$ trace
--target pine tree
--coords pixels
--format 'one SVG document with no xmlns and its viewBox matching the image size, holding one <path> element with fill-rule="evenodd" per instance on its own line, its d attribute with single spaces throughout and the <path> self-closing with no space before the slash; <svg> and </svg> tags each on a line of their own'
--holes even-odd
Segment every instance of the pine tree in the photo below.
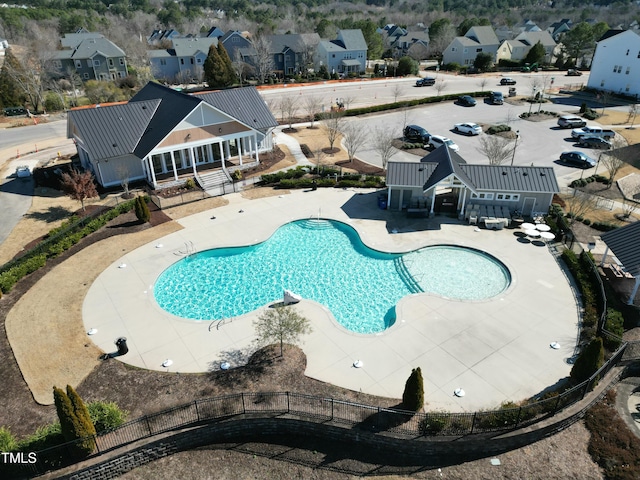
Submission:
<svg viewBox="0 0 640 480">
<path fill-rule="evenodd" d="M 217 47 L 218 53 L 220 57 L 225 68 L 224 82 L 224 86 L 231 86 L 236 83 L 237 80 L 234 68 L 231 60 L 223 44 L 219 42 Z"/>
<path fill-rule="evenodd" d="M 143 223 L 146 223 L 150 221 L 150 212 L 147 204 L 143 196 L 138 196 L 135 200 L 134 208 L 135 210 L 136 218 Z"/>
<path fill-rule="evenodd" d="M 19 86 L 11 76 L 10 71 L 19 71 L 22 67 L 17 59 L 12 52 L 11 47 L 5 51 L 5 57 L 2 68 L 0 71 L 0 108 L 6 108 L 10 107 L 23 106 L 25 102 L 25 98 L 21 91 Z"/>
<path fill-rule="evenodd" d="M 80 426 L 82 430 L 79 438 L 85 438 L 85 440 L 82 444 L 82 449 L 91 453 L 95 448 L 95 441 L 96 431 L 88 410 L 84 402 L 72 386 L 67 385 L 67 395 L 73 407 L 74 413 L 78 420 Z"/>
<path fill-rule="evenodd" d="M 586 380 L 598 370 L 604 364 L 604 351 L 602 338 L 596 337 L 585 347 L 576 360 L 571 370 L 570 375 L 576 382 L 580 383 Z"/>
<path fill-rule="evenodd" d="M 422 371 L 419 367 L 411 370 L 411 374 L 407 380 L 407 382 L 404 387 L 404 392 L 402 395 L 402 405 L 408 410 L 415 412 L 421 411 L 424 404 L 424 382 L 422 379 Z"/>
<path fill-rule="evenodd" d="M 420 366 L 412 370 L 411 374 L 407 380 L 405 385 L 405 389 L 402 397 L 403 405 L 407 410 L 420 411 L 424 405 L 424 384 Z"/>
<path fill-rule="evenodd" d="M 66 442 L 73 442 L 79 439 L 84 439 L 86 440 L 74 444 L 73 449 L 74 453 L 81 457 L 91 454 L 95 448 L 95 440 L 87 437 L 95 433 L 95 429 L 87 426 L 76 414 L 73 403 L 67 394 L 61 389 L 53 386 L 54 401 L 61 428 L 61 432 Z M 92 426 L 91 422 L 88 423 Z"/>
<path fill-rule="evenodd" d="M 211 45 L 209 49 L 208 55 L 205 60 L 203 68 L 204 72 L 204 78 L 210 88 L 217 88 L 225 86 L 223 83 L 224 77 L 224 63 L 215 45 Z"/>
</svg>

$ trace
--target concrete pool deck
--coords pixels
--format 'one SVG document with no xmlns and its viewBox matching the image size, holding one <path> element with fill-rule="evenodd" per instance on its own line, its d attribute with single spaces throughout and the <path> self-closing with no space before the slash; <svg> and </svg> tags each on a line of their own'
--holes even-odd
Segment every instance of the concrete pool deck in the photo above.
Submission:
<svg viewBox="0 0 640 480">
<path fill-rule="evenodd" d="M 89 337 L 104 352 L 115 352 L 114 340 L 126 336 L 130 352 L 116 359 L 138 367 L 169 372 L 203 372 L 219 368 L 222 362 L 240 366 L 255 349 L 253 321 L 263 309 L 220 322 L 182 320 L 161 309 L 154 300 L 153 287 L 157 277 L 171 264 L 181 259 L 192 244 L 196 251 L 219 247 L 246 245 L 266 240 L 278 227 L 290 221 L 318 216 L 342 221 L 354 227 L 365 244 L 374 249 L 391 252 L 404 252 L 435 244 L 451 244 L 476 248 L 494 255 L 509 268 L 513 282 L 505 292 L 487 301 L 456 301 L 426 294 L 409 295 L 398 302 L 396 324 L 380 334 L 364 335 L 349 332 L 336 323 L 328 309 L 306 299 L 295 307 L 311 321 L 313 331 L 299 342 L 307 357 L 307 375 L 345 388 L 399 399 L 412 368 L 421 367 L 425 383 L 425 399 L 429 410 L 469 411 L 492 408 L 507 400 L 518 402 L 547 388 L 568 375 L 578 333 L 579 312 L 574 293 L 551 251 L 541 242 L 532 243 L 517 235 L 518 230 L 486 231 L 443 216 L 432 219 L 408 219 L 404 213 L 378 209 L 376 191 L 353 192 L 349 190 L 321 189 L 314 191 L 297 191 L 250 201 L 239 194 L 227 195 L 230 204 L 177 221 L 185 228 L 125 254 L 97 277 L 83 303 L 84 329 L 98 331 Z M 452 392 L 461 387 L 467 395 L 459 399 Z M 161 365 L 168 358 L 173 363 L 167 369 Z M 362 369 L 352 366 L 357 359 L 363 363 Z M 561 348 L 552 350 L 550 343 L 557 342 Z M 336 264 L 336 268 L 349 269 L 349 265 Z"/>
</svg>

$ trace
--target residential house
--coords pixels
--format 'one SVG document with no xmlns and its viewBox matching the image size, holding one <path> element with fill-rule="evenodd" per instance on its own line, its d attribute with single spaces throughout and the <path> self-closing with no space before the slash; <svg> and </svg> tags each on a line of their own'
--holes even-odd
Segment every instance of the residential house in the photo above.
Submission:
<svg viewBox="0 0 640 480">
<path fill-rule="evenodd" d="M 506 40 L 510 40 L 514 38 L 513 30 L 510 26 L 504 25 L 502 25 L 495 28 L 494 31 L 498 39 L 501 43 L 505 41 Z"/>
<path fill-rule="evenodd" d="M 488 26 L 474 26 L 469 29 L 464 37 L 456 37 L 446 48 L 443 52 L 443 64 L 456 63 L 463 66 L 472 66 L 476 58 L 479 53 L 487 53 L 491 55 L 494 62 L 497 57 L 497 52 L 500 44 L 496 35 L 492 27 Z"/>
<path fill-rule="evenodd" d="M 101 34 L 81 30 L 72 34 L 66 34 L 61 40 L 62 49 L 52 52 L 52 64 L 56 71 L 63 74 L 70 70 L 76 72 L 83 81 L 92 80 L 116 80 L 127 76 L 126 54 L 116 45 Z"/>
<path fill-rule="evenodd" d="M 600 266 L 604 268 L 608 264 L 605 262 L 610 261 L 608 265 L 614 275 L 618 277 L 626 277 L 634 280 L 631 291 L 626 303 L 629 305 L 633 305 L 636 296 L 640 287 L 640 249 L 638 241 L 640 237 L 640 222 L 634 222 L 622 227 L 606 232 L 601 235 L 601 239 L 605 242 L 606 248 L 601 261 Z M 608 255 L 610 251 L 613 255 Z"/>
<path fill-rule="evenodd" d="M 233 31 L 229 31 L 217 40 L 222 43 L 229 56 L 232 61 L 235 61 L 239 59 L 247 63 L 251 64 L 252 62 L 251 58 L 255 56 L 255 51 L 249 36 L 248 32 Z"/>
<path fill-rule="evenodd" d="M 154 46 L 163 44 L 166 42 L 171 42 L 175 38 L 180 38 L 182 35 L 177 31 L 173 29 L 161 30 L 155 29 L 152 33 L 147 39 L 147 43 Z"/>
<path fill-rule="evenodd" d="M 555 41 L 559 40 L 560 36 L 570 30 L 573 24 L 571 20 L 566 18 L 556 22 L 550 24 L 547 30 Z"/>
<path fill-rule="evenodd" d="M 171 43 L 172 47 L 168 49 L 159 49 L 146 51 L 148 56 L 152 72 L 156 79 L 172 83 L 188 83 L 200 81 L 203 77 L 203 66 L 208 54 L 211 45 L 218 46 L 218 38 L 186 37 L 184 38 L 172 38 Z"/>
<path fill-rule="evenodd" d="M 529 19 L 526 19 L 521 22 L 513 26 L 513 31 L 515 35 L 525 32 L 540 32 L 542 29 L 533 21 Z"/>
<path fill-rule="evenodd" d="M 82 166 L 93 173 L 98 183 L 104 187 L 119 186 L 125 178 L 130 181 L 145 180 L 156 189 L 161 181 L 178 182 L 181 175 L 193 175 L 202 186 L 212 176 L 222 183 L 230 182 L 232 170 L 259 164 L 259 153 L 272 150 L 272 131 L 278 124 L 255 87 L 247 87 L 188 95 L 156 83 L 149 83 L 127 103 L 97 106 L 71 110 L 68 115 L 67 137 L 74 139 Z"/>
<path fill-rule="evenodd" d="M 286 76 L 304 73 L 308 69 L 313 67 L 313 60 L 316 49 L 321 40 L 317 33 L 309 34 L 292 34 L 270 35 L 265 37 L 269 43 L 273 59 L 274 73 L 281 78 Z"/>
<path fill-rule="evenodd" d="M 551 36 L 547 31 L 533 31 L 520 33 L 515 39 L 503 41 L 498 50 L 497 55 L 497 60 L 505 59 L 515 61 L 523 61 L 533 46 L 540 42 L 545 50 L 544 62 L 549 63 L 552 61 L 554 51 L 557 45 Z"/>
<path fill-rule="evenodd" d="M 394 57 L 399 58 L 403 56 L 409 56 L 417 60 L 422 60 L 428 58 L 429 51 L 429 38 L 428 29 L 421 29 L 419 30 L 408 30 L 403 35 L 397 36 L 394 42 L 391 46 L 395 51 Z"/>
<path fill-rule="evenodd" d="M 315 67 L 316 71 L 323 65 L 327 67 L 329 73 L 346 74 L 353 73 L 357 74 L 365 71 L 366 65 L 367 52 L 368 48 L 361 30 L 357 29 L 351 29 L 349 30 L 339 30 L 336 39 L 331 41 L 323 40 L 318 44 L 315 62 Z"/>
<path fill-rule="evenodd" d="M 590 74 L 587 84 L 589 88 L 639 97 L 640 93 L 640 83 L 638 79 L 640 72 L 640 36 L 637 32 L 630 30 L 608 30 L 597 43 L 595 53 L 592 61 Z"/>
<path fill-rule="evenodd" d="M 553 167 L 532 167 L 493 165 L 469 165 L 460 155 L 443 145 L 417 162 L 388 162 L 386 182 L 388 189 L 387 205 L 390 210 L 401 210 L 407 208 L 417 199 L 423 202 L 429 215 L 440 213 L 456 213 L 461 217 L 465 216 L 469 204 L 476 206 L 492 206 L 529 216 L 547 212 L 552 202 L 553 195 L 559 192 L 559 188 Z"/>
<path fill-rule="evenodd" d="M 200 37 L 211 38 L 218 38 L 218 39 L 223 36 L 225 32 L 223 31 L 219 28 L 214 26 L 215 27 L 210 28 L 207 32 L 200 35 Z"/>
</svg>

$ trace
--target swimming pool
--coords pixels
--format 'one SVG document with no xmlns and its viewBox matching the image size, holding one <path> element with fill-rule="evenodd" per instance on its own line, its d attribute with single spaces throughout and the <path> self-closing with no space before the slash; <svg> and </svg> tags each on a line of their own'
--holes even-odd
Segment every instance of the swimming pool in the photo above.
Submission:
<svg viewBox="0 0 640 480">
<path fill-rule="evenodd" d="M 327 220 L 303 220 L 284 224 L 266 241 L 252 246 L 214 249 L 192 255 L 172 265 L 160 275 L 154 287 L 154 295 L 159 306 L 176 316 L 197 320 L 211 320 L 235 317 L 255 310 L 269 303 L 281 300 L 285 289 L 326 306 L 342 326 L 356 333 L 378 333 L 391 326 L 395 320 L 395 306 L 401 298 L 412 293 L 427 291 L 451 298 L 473 300 L 496 296 L 509 285 L 510 277 L 507 268 L 492 257 L 474 250 L 451 246 L 429 247 L 404 255 L 379 252 L 365 246 L 354 229 L 344 223 Z M 462 261 L 456 261 L 456 254 L 463 255 Z M 437 262 L 438 258 L 448 258 L 446 262 Z"/>
</svg>

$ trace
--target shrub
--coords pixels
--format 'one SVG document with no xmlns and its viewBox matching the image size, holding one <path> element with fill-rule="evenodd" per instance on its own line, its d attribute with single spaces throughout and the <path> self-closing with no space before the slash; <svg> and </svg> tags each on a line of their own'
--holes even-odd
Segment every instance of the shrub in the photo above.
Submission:
<svg viewBox="0 0 640 480">
<path fill-rule="evenodd" d="M 579 112 L 582 114 L 587 110 L 587 106 L 586 102 L 582 102 L 580 108 Z"/>
<path fill-rule="evenodd" d="M 448 422 L 449 415 L 445 412 L 440 413 L 430 413 L 422 420 L 420 422 L 418 426 L 419 430 L 422 435 L 436 435 L 444 430 Z"/>
<path fill-rule="evenodd" d="M 507 125 L 502 124 L 500 125 L 493 125 L 487 129 L 487 134 L 494 134 L 502 132 L 511 131 L 511 127 Z"/>
<path fill-rule="evenodd" d="M 424 405 L 424 385 L 420 366 L 413 369 L 409 377 L 406 382 L 402 400 L 403 405 L 407 410 L 416 411 L 416 412 L 422 409 Z"/>
<path fill-rule="evenodd" d="M 504 402 L 497 411 L 483 412 L 478 412 L 476 417 L 478 426 L 483 429 L 499 429 L 511 427 L 516 425 L 518 421 L 520 408 L 518 405 L 512 402 Z"/>
<path fill-rule="evenodd" d="M 193 178 L 188 178 L 185 182 L 185 184 L 184 185 L 186 189 L 191 190 L 195 189 L 196 188 L 196 184 L 194 179 Z"/>
<path fill-rule="evenodd" d="M 135 200 L 135 213 L 136 217 L 140 222 L 145 223 L 149 222 L 150 218 L 150 212 L 145 200 L 143 196 L 138 196 Z"/>
<path fill-rule="evenodd" d="M 80 408 L 76 413 L 76 406 L 73 404 L 78 402 L 79 397 L 72 402 L 72 401 L 66 392 L 54 386 L 54 401 L 60 424 L 61 432 L 66 442 L 70 442 L 82 439 L 84 440 L 74 444 L 74 450 L 77 455 L 81 457 L 91 454 L 95 448 L 95 441 L 93 437 L 87 438 L 91 435 L 95 435 L 95 430 L 85 417 L 83 412 Z"/>
<path fill-rule="evenodd" d="M 596 337 L 582 350 L 575 362 L 571 370 L 570 375 L 577 383 L 583 382 L 591 377 L 604 363 L 604 351 L 602 338 Z"/>
<path fill-rule="evenodd" d="M 607 311 L 604 330 L 614 335 L 612 336 L 606 335 L 603 339 L 604 347 L 611 351 L 615 351 L 620 346 L 624 332 L 624 319 L 622 313 L 614 309 L 610 308 Z"/>
<path fill-rule="evenodd" d="M 10 452 L 16 450 L 18 446 L 18 443 L 13 435 L 8 428 L 4 427 L 0 427 L 0 452 Z"/>
<path fill-rule="evenodd" d="M 591 220 L 587 218 L 583 220 L 582 223 L 588 226 L 591 225 Z"/>
<path fill-rule="evenodd" d="M 60 423 L 57 422 L 52 424 L 43 426 L 38 428 L 35 433 L 29 436 L 25 439 L 19 442 L 19 449 L 26 452 L 31 451 L 39 451 L 59 445 L 65 442 L 64 436 L 62 435 Z"/>
<path fill-rule="evenodd" d="M 125 422 L 129 412 L 120 409 L 115 402 L 94 401 L 87 405 L 91 420 L 95 427 L 96 432 L 101 435 L 109 432 L 120 426 Z"/>
</svg>

